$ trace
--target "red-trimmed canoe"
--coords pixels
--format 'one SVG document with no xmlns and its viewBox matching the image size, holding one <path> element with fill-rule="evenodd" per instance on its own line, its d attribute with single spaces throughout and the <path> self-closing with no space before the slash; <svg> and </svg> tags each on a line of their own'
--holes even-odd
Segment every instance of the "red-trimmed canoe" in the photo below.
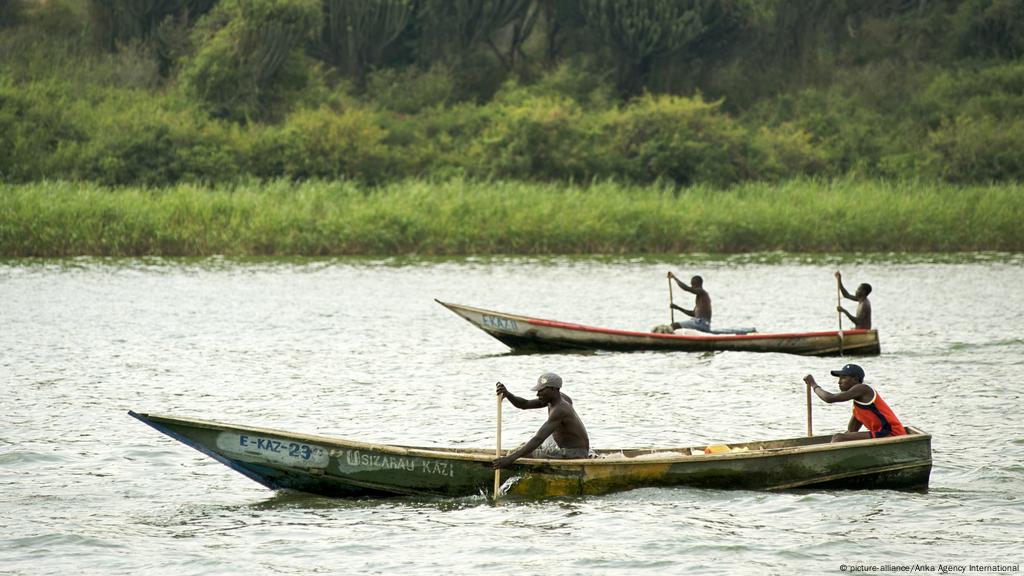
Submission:
<svg viewBox="0 0 1024 576">
<path fill-rule="evenodd" d="M 435 300 L 442 305 L 517 352 L 556 351 L 560 350 L 661 351 L 687 351 L 692 352 L 725 351 L 774 352 L 822 356 L 845 354 L 850 355 L 869 355 L 881 353 L 877 329 L 788 333 L 709 334 L 666 334 L 602 328 L 481 309 Z"/>
<path fill-rule="evenodd" d="M 601 494 L 645 487 L 685 486 L 720 489 L 778 490 L 797 489 L 888 489 L 926 491 L 932 465 L 930 435 L 907 425 L 908 435 L 830 444 L 830 435 L 718 445 L 707 455 L 704 447 L 597 450 L 598 458 L 570 460 L 521 458 L 502 472 L 502 494 L 531 498 Z M 335 497 L 374 497 L 402 495 L 463 497 L 492 494 L 494 473 L 489 464 L 495 456 L 493 449 L 415 447 L 366 443 L 324 436 L 159 415 L 129 412 L 132 416 L 273 490 L 288 489 Z"/>
</svg>

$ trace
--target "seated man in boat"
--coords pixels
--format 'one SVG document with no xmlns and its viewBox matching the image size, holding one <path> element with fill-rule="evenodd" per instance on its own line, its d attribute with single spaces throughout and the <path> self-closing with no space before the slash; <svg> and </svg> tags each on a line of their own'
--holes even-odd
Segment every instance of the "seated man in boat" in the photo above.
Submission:
<svg viewBox="0 0 1024 576">
<path fill-rule="evenodd" d="M 859 302 L 858 304 L 856 315 L 852 315 L 845 309 L 841 306 L 837 306 L 837 311 L 846 315 L 854 324 L 857 329 L 870 329 L 872 324 L 871 311 L 871 305 L 868 296 L 872 292 L 872 287 L 867 283 L 860 284 L 853 295 L 846 290 L 842 283 L 840 271 L 835 271 L 835 277 L 837 280 L 839 290 L 845 298 Z"/>
<path fill-rule="evenodd" d="M 711 332 L 712 309 L 710 296 L 703 288 L 702 276 L 696 275 L 691 278 L 691 285 L 685 284 L 669 270 L 668 278 L 675 281 L 679 287 L 688 292 L 695 294 L 695 304 L 692 310 L 685 309 L 673 303 L 669 304 L 671 307 L 693 318 L 680 322 L 674 322 L 670 327 L 674 330 L 684 328 L 707 332 Z"/>
<path fill-rule="evenodd" d="M 503 457 L 493 460 L 492 465 L 495 470 L 508 466 L 521 457 L 570 459 L 591 457 L 589 438 L 583 423 L 574 409 L 570 398 L 561 392 L 562 380 L 556 373 L 544 373 L 538 379 L 538 383 L 531 389 L 537 392 L 537 398 L 530 400 L 512 395 L 500 381 L 496 385 L 496 393 L 508 399 L 516 408 L 525 409 L 548 408 L 548 418 L 532 438 L 514 451 Z M 542 446 L 549 437 L 553 438 L 556 446 Z"/>
<path fill-rule="evenodd" d="M 833 394 L 820 387 L 811 375 L 804 376 L 804 381 L 821 399 L 829 403 L 853 400 L 853 413 L 848 425 L 847 432 L 834 434 L 831 442 L 837 442 L 905 435 L 906 431 L 896 416 L 879 394 L 871 387 L 863 383 L 865 374 L 862 368 L 855 364 L 847 364 L 840 369 L 831 371 L 831 375 L 839 377 L 838 383 L 841 393 Z M 859 431 L 863 425 L 868 431 Z"/>
</svg>

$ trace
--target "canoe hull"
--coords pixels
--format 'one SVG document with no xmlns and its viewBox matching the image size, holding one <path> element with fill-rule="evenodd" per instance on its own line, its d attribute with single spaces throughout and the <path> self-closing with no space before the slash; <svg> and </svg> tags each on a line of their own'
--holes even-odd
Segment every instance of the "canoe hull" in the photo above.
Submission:
<svg viewBox="0 0 1024 576">
<path fill-rule="evenodd" d="M 664 334 L 608 329 L 529 317 L 443 302 L 439 303 L 517 352 L 546 352 L 572 350 L 643 351 L 678 351 L 701 352 L 724 351 L 773 352 L 821 356 L 842 355 L 872 355 L 881 353 L 877 330 L 857 330 L 790 333 L 718 334 L 698 335 Z"/>
<path fill-rule="evenodd" d="M 806 488 L 927 490 L 931 466 L 930 436 L 912 427 L 909 436 L 832 444 L 827 436 L 734 444 L 730 453 L 703 455 L 703 447 L 601 451 L 602 458 L 582 460 L 521 459 L 503 473 L 505 495 L 535 498 L 602 494 L 645 487 L 684 486 L 723 489 L 780 490 Z M 494 453 L 481 449 L 423 448 L 363 443 L 334 438 L 182 418 L 129 412 L 133 417 L 190 446 L 271 489 L 288 489 L 335 497 L 376 497 L 402 495 L 461 496 L 487 495 L 492 489 L 494 474 L 489 465 Z"/>
<path fill-rule="evenodd" d="M 493 473 L 480 460 L 437 457 L 399 447 L 379 446 L 274 430 L 128 412 L 134 417 L 179 441 L 194 448 L 270 489 L 288 489 L 335 497 L 366 497 L 423 494 L 459 496 L 479 493 L 489 479 L 493 484 Z"/>
</svg>

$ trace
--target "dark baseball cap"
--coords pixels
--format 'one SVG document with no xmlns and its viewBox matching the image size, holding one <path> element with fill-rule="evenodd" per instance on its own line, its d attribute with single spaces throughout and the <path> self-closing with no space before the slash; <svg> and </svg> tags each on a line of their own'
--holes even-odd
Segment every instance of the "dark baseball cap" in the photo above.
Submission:
<svg viewBox="0 0 1024 576">
<path fill-rule="evenodd" d="M 840 369 L 831 371 L 831 376 L 852 376 L 856 377 L 860 380 L 863 381 L 865 374 L 863 369 L 859 365 L 853 364 L 846 364 Z"/>
<path fill-rule="evenodd" d="M 538 391 L 544 388 L 549 387 L 560 389 L 562 385 L 562 381 L 561 377 L 554 373 L 546 372 L 539 377 L 536 385 L 531 389 L 534 391 Z"/>
</svg>

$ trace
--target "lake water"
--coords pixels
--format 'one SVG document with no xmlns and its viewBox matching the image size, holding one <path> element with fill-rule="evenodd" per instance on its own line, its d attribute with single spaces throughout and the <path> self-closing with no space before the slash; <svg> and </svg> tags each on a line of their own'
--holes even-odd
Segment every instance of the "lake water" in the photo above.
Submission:
<svg viewBox="0 0 1024 576">
<path fill-rule="evenodd" d="M 1020 572 L 1024 555 L 1024 256 L 989 254 L 931 258 L 888 256 L 803 257 L 770 254 L 740 257 L 428 260 L 241 260 L 85 259 L 0 262 L 0 573 L 5 574 L 638 574 L 843 574 L 871 568 L 1000 566 Z M 434 302 L 434 298 L 498 310 L 610 327 L 644 329 L 668 321 L 667 269 L 685 278 L 699 272 L 714 301 L 716 326 L 753 325 L 763 330 L 796 331 L 836 327 L 834 271 L 842 268 L 849 289 L 868 281 L 883 354 L 857 360 L 902 421 L 932 432 L 934 465 L 928 493 L 814 490 L 788 493 L 691 489 L 641 489 L 598 497 L 490 503 L 485 498 L 345 500 L 271 491 L 127 416 L 132 409 L 382 442 L 445 446 L 494 446 L 496 380 L 521 396 L 545 370 L 561 374 L 596 448 L 688 445 L 792 437 L 805 433 L 804 375 L 810 373 L 832 391 L 840 359 L 749 353 L 515 354 Z M 506 404 L 502 426 L 505 445 L 526 441 L 543 421 L 543 411 L 518 411 Z M 814 403 L 815 431 L 842 431 L 849 417 L 849 404 Z"/>
</svg>

